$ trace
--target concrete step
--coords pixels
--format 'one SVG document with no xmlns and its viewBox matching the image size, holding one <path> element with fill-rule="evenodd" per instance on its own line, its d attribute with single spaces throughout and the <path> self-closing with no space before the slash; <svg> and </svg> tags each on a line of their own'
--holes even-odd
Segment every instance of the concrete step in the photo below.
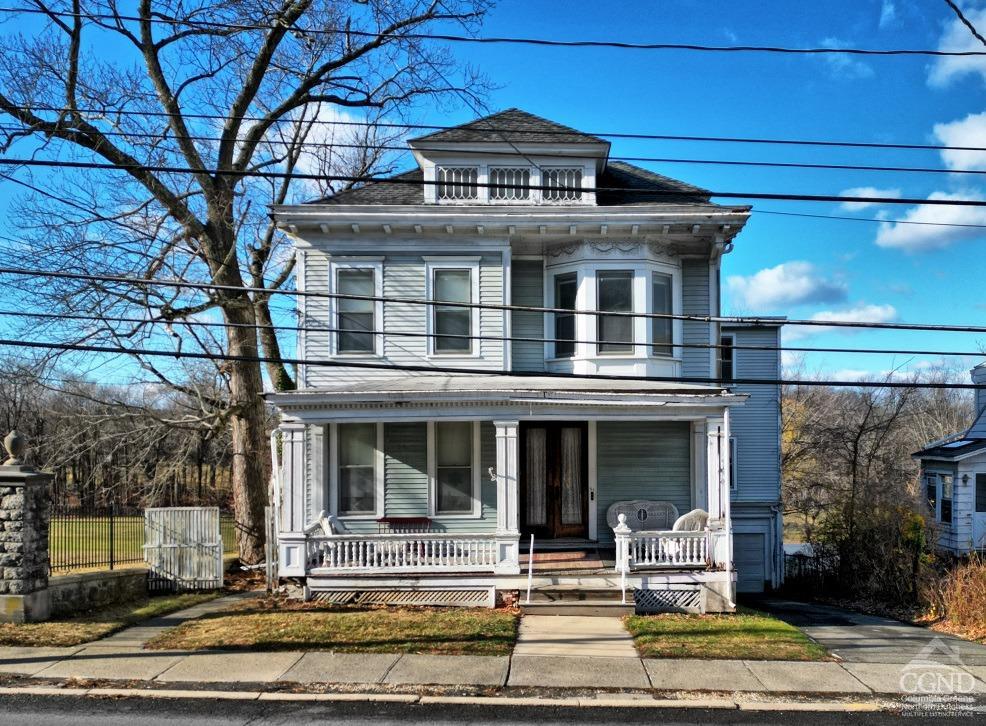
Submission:
<svg viewBox="0 0 986 726">
<path fill-rule="evenodd" d="M 532 602 L 547 603 L 557 603 L 561 602 L 568 603 L 586 601 L 608 601 L 619 600 L 620 593 L 610 588 L 540 588 L 531 592 Z"/>
<path fill-rule="evenodd" d="M 599 617 L 617 617 L 634 614 L 634 608 L 633 604 L 623 605 L 618 597 L 613 599 L 580 600 L 582 601 L 535 602 L 532 598 L 531 604 L 521 603 L 520 608 L 522 615 L 557 615 Z"/>
</svg>

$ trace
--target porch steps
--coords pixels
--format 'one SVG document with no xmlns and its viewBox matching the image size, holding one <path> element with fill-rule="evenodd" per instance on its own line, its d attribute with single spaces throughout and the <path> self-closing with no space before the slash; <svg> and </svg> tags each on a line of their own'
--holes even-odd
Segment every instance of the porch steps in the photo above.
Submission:
<svg viewBox="0 0 986 726">
<path fill-rule="evenodd" d="M 578 550 L 552 550 L 539 552 L 535 550 L 532 569 L 535 573 L 558 572 L 595 571 L 606 569 L 606 564 L 595 549 L 580 549 Z M 526 572 L 532 556 L 528 553 L 521 552 L 519 564 L 522 572 Z"/>
<path fill-rule="evenodd" d="M 532 591 L 530 604 L 523 602 L 520 607 L 522 613 L 528 615 L 558 615 L 603 616 L 617 617 L 634 613 L 634 604 L 621 604 L 619 591 L 608 589 L 567 588 L 548 588 Z"/>
</svg>

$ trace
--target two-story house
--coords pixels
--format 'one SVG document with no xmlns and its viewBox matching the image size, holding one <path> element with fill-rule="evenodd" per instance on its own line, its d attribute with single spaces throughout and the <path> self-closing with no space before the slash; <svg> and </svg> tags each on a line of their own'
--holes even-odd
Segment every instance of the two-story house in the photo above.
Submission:
<svg viewBox="0 0 986 726">
<path fill-rule="evenodd" d="M 718 315 L 721 264 L 748 218 L 749 207 L 716 205 L 702 189 L 609 158 L 609 142 L 516 109 L 408 141 L 417 169 L 306 204 L 275 207 L 273 216 L 296 243 L 300 325 L 298 390 L 268 396 L 281 413 L 277 486 L 279 573 L 326 597 L 413 591 L 421 602 L 492 602 L 498 592 L 525 590 L 528 552 L 591 552 L 607 565 L 567 581 L 563 555 L 556 573 L 542 563 L 532 584 L 536 587 L 578 585 L 617 594 L 626 585 L 642 605 L 706 611 L 731 611 L 737 590 L 757 591 L 778 585 L 782 576 L 779 464 L 779 388 L 749 379 L 777 380 L 779 324 L 723 326 L 701 318 Z"/>
</svg>

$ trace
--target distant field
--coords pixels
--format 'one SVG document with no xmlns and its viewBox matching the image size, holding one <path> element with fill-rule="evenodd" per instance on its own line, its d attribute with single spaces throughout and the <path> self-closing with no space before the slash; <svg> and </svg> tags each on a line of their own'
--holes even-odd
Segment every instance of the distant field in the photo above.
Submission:
<svg viewBox="0 0 986 726">
<path fill-rule="evenodd" d="M 49 540 L 52 569 L 60 571 L 84 569 L 108 568 L 112 556 L 114 564 L 143 563 L 144 525 L 142 516 L 113 516 L 112 525 L 112 553 L 111 548 L 111 525 L 109 516 L 59 516 L 52 519 Z M 220 526 L 225 552 L 236 551 L 234 525 L 231 519 L 223 517 Z"/>
</svg>

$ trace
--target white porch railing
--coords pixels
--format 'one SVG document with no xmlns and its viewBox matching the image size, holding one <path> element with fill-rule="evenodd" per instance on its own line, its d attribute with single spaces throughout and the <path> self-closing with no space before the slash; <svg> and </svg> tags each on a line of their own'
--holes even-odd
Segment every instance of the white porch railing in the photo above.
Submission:
<svg viewBox="0 0 986 726">
<path fill-rule="evenodd" d="M 486 534 L 448 534 L 423 533 L 419 534 L 352 534 L 324 536 L 309 536 L 307 540 L 307 561 L 309 570 L 322 570 L 326 572 L 367 573 L 371 574 L 386 573 L 458 572 L 469 571 L 492 572 L 498 563 L 498 550 L 496 537 Z"/>
<path fill-rule="evenodd" d="M 614 529 L 616 548 L 616 571 L 623 573 L 633 570 L 661 568 L 705 568 L 721 560 L 718 554 L 725 532 L 705 530 L 701 531 L 632 531 L 626 526 L 624 514 L 620 514 L 619 524 Z"/>
</svg>

